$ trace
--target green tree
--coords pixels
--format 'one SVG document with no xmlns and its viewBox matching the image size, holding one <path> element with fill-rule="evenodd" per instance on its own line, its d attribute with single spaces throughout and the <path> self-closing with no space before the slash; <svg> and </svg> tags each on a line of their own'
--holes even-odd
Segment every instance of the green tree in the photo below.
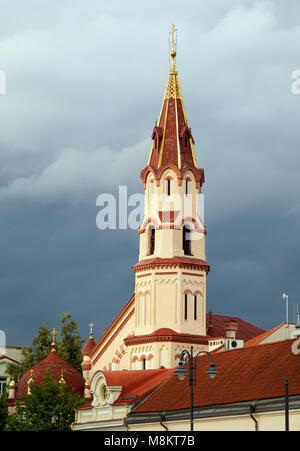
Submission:
<svg viewBox="0 0 300 451">
<path fill-rule="evenodd" d="M 51 350 L 52 337 L 52 333 L 50 329 L 43 323 L 39 328 L 37 334 L 33 339 L 31 347 L 23 347 L 21 351 L 22 356 L 21 365 L 11 363 L 7 365 L 6 374 L 17 381 L 27 370 L 31 368 L 37 363 L 45 359 Z"/>
<path fill-rule="evenodd" d="M 60 340 L 57 346 L 57 353 L 61 358 L 69 363 L 75 368 L 81 372 L 81 367 L 82 357 L 81 350 L 84 342 L 82 339 L 77 327 L 77 322 L 71 319 L 71 315 L 68 313 L 62 316 L 60 320 Z"/>
<path fill-rule="evenodd" d="M 44 323 L 39 328 L 37 334 L 33 339 L 31 347 L 22 348 L 22 355 L 21 366 L 13 363 L 8 364 L 6 371 L 6 374 L 18 381 L 23 374 L 37 363 L 45 359 L 49 354 L 52 348 L 52 340 L 53 342 L 52 330 L 48 328 Z M 83 341 L 78 330 L 77 323 L 76 321 L 71 319 L 71 315 L 67 313 L 60 318 L 60 340 L 56 340 L 56 347 L 58 355 L 67 362 L 80 371 L 81 369 L 82 356 L 81 352 Z"/>
<path fill-rule="evenodd" d="M 7 402 L 8 394 L 7 392 L 3 392 L 0 396 L 0 431 L 3 431 L 7 422 L 8 418 L 8 406 Z"/>
<path fill-rule="evenodd" d="M 85 403 L 84 398 L 74 392 L 74 388 L 70 391 L 65 383 L 57 382 L 48 370 L 41 386 L 32 382 L 30 386 L 30 394 L 24 398 L 24 406 L 17 403 L 15 412 L 8 417 L 7 424 L 5 430 L 10 431 L 70 431 L 71 425 L 75 418 L 75 409 L 79 406 Z"/>
</svg>

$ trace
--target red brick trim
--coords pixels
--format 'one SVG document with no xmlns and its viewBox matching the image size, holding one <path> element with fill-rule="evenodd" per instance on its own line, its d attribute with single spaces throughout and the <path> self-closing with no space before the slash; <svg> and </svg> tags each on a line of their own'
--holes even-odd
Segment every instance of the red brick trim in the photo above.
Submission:
<svg viewBox="0 0 300 451">
<path fill-rule="evenodd" d="M 203 277 L 203 274 L 199 274 L 186 272 L 182 272 L 183 275 L 188 275 L 198 277 Z"/>
<path fill-rule="evenodd" d="M 165 342 L 175 342 L 191 344 L 202 344 L 207 345 L 208 343 L 207 337 L 203 336 L 178 334 L 179 335 L 156 335 L 158 336 L 148 335 L 131 337 L 124 339 L 126 346 L 144 344 L 148 343 Z"/>
<path fill-rule="evenodd" d="M 178 274 L 178 272 L 155 272 L 155 275 L 173 275 Z"/>
</svg>

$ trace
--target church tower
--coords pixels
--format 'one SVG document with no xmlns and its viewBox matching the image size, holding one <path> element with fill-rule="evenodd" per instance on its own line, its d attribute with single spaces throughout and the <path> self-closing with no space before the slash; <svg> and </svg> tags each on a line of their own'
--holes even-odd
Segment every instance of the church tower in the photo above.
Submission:
<svg viewBox="0 0 300 451">
<path fill-rule="evenodd" d="M 196 351 L 206 348 L 206 277 L 209 270 L 205 254 L 205 238 L 206 232 L 203 222 L 201 208 L 201 191 L 204 180 L 204 170 L 198 168 L 194 151 L 194 141 L 186 115 L 176 67 L 176 30 L 173 24 L 170 34 L 170 41 L 172 64 L 159 118 L 155 123 L 152 135 L 153 142 L 147 166 L 142 170 L 141 175 L 145 191 L 145 206 L 144 217 L 139 230 L 140 248 L 138 263 L 133 267 L 135 274 L 135 290 L 134 335 L 124 340 L 133 361 L 133 369 L 168 367 L 175 366 L 178 356 L 184 347 L 193 345 Z M 143 351 L 144 358 L 140 359 Z M 134 366 L 135 358 L 138 363 Z"/>
</svg>

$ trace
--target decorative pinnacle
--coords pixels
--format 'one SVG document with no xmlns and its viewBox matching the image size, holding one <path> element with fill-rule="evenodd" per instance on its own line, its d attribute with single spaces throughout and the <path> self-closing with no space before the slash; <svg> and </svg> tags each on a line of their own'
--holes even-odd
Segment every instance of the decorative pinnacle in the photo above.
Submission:
<svg viewBox="0 0 300 451">
<path fill-rule="evenodd" d="M 33 378 L 33 374 L 34 370 L 32 368 L 30 371 L 30 378 L 27 383 L 28 385 L 32 382 L 34 382 Z"/>
<path fill-rule="evenodd" d="M 59 381 L 59 383 L 64 384 L 67 382 L 64 380 L 63 373 L 63 369 L 61 369 L 61 377 Z"/>
<path fill-rule="evenodd" d="M 177 30 L 174 25 L 172 23 L 171 30 L 169 33 L 170 37 L 170 46 L 171 48 L 170 55 L 172 58 L 172 69 L 175 69 L 175 59 L 176 55 L 177 39 Z M 176 32 L 176 36 L 175 34 Z"/>
<path fill-rule="evenodd" d="M 94 323 L 92 322 L 89 324 L 90 328 L 90 338 L 93 338 L 93 331 Z"/>
<path fill-rule="evenodd" d="M 56 338 L 55 337 L 57 332 L 55 328 L 53 330 L 52 337 L 53 335 L 53 340 L 51 346 L 52 344 L 52 348 L 51 352 L 55 351 L 56 342 Z"/>
</svg>

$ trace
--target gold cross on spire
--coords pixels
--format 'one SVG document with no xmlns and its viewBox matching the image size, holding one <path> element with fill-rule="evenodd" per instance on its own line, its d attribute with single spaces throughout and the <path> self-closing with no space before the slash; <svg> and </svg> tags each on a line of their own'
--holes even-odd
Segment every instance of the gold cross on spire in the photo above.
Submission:
<svg viewBox="0 0 300 451">
<path fill-rule="evenodd" d="M 94 337 L 93 336 L 93 331 L 94 323 L 92 322 L 89 324 L 90 328 L 90 338 Z"/>
<path fill-rule="evenodd" d="M 175 68 L 176 47 L 176 41 L 175 34 L 177 31 L 177 30 L 174 25 L 175 24 L 172 24 L 171 29 L 170 33 L 169 31 L 170 38 L 171 36 L 170 41 L 171 50 L 170 54 L 172 58 L 172 69 Z"/>
<path fill-rule="evenodd" d="M 57 333 L 56 329 L 54 327 L 52 335 L 53 336 L 52 347 L 52 351 L 55 351 L 56 342 L 56 338 L 55 337 Z"/>
</svg>

